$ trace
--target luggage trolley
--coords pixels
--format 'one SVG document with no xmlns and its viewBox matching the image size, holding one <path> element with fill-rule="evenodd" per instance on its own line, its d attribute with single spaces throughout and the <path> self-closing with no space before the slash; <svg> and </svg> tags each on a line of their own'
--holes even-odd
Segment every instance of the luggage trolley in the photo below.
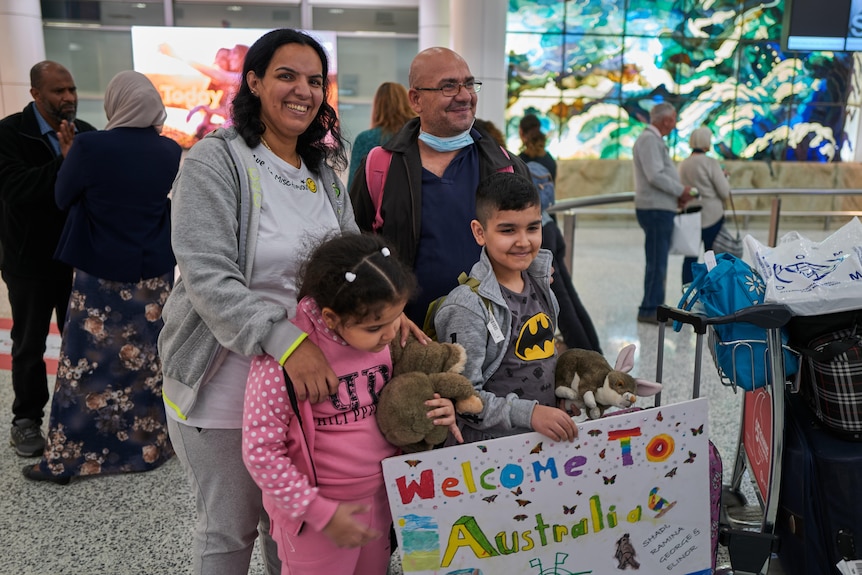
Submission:
<svg viewBox="0 0 862 575">
<path fill-rule="evenodd" d="M 785 381 L 784 350 L 789 349 L 781 342 L 781 329 L 793 316 L 785 305 L 759 304 L 726 316 L 711 317 L 661 305 L 656 312 L 659 324 L 656 381 L 662 382 L 664 340 L 667 320 L 674 320 L 693 327 L 697 337 L 694 370 L 693 397 L 699 397 L 703 351 L 703 336 L 707 335 L 714 360 L 717 346 L 730 346 L 734 351 L 733 374 L 724 373 L 716 362 L 721 382 L 737 391 L 735 375 L 742 369 L 753 369 L 753 365 L 736 365 L 736 350 L 743 346 L 751 350 L 753 344 L 766 344 L 763 361 L 769 366 L 767 384 L 752 391 L 743 391 L 742 419 L 730 485 L 723 485 L 719 542 L 728 548 L 732 571 L 722 571 L 730 575 L 766 575 L 773 554 L 778 552 L 780 542 L 775 532 L 781 481 L 784 432 L 784 385 Z M 766 340 L 720 341 L 711 326 L 735 322 L 747 322 L 765 330 Z M 753 480 L 759 506 L 759 520 L 745 519 L 747 502 L 740 490 L 743 474 L 747 467 Z M 748 353 L 751 363 L 756 360 L 754 353 Z M 660 405 L 660 393 L 656 398 L 656 406 Z"/>
</svg>

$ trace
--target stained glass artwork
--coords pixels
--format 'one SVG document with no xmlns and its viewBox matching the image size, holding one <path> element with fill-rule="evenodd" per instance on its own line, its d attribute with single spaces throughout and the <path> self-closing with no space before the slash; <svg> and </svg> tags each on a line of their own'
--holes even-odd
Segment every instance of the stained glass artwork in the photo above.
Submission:
<svg viewBox="0 0 862 575">
<path fill-rule="evenodd" d="M 659 101 L 675 103 L 680 115 L 676 132 L 668 139 L 672 155 L 678 160 L 688 155 L 687 135 L 702 125 L 713 129 L 714 151 L 728 159 L 762 159 L 827 162 L 853 159 L 862 93 L 856 56 L 852 53 L 826 52 L 782 52 L 780 42 L 783 3 L 775 1 L 731 0 L 510 0 L 507 26 L 508 82 L 507 136 L 514 149 L 519 147 L 517 124 L 522 115 L 533 112 L 542 120 L 551 153 L 562 159 L 630 159 L 632 145 L 648 121 L 649 109 Z"/>
</svg>

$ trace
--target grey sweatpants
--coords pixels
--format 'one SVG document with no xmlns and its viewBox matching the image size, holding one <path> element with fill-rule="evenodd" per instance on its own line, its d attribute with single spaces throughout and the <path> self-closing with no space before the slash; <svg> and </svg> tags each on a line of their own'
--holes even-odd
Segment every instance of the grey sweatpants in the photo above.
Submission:
<svg viewBox="0 0 862 575">
<path fill-rule="evenodd" d="M 276 545 L 269 533 L 269 519 L 263 507 L 261 492 L 247 471 L 241 458 L 241 429 L 201 429 L 185 425 L 168 418 L 169 435 L 176 453 L 188 475 L 196 503 L 197 519 L 193 536 L 193 574 L 198 575 L 243 575 L 248 573 L 255 538 L 260 534 L 264 566 L 267 575 L 279 575 L 281 568 Z"/>
</svg>

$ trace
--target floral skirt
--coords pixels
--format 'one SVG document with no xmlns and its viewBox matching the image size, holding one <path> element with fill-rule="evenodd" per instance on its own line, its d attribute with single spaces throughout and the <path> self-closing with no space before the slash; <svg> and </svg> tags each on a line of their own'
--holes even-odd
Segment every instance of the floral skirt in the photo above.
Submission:
<svg viewBox="0 0 862 575">
<path fill-rule="evenodd" d="M 107 281 L 75 269 L 75 276 L 63 333 L 57 376 L 51 408 L 46 448 L 39 466 L 44 473 L 56 476 L 80 476 L 144 471 L 157 468 L 174 454 L 168 436 L 162 393 L 162 371 L 157 349 L 157 339 L 162 326 L 161 310 L 172 288 L 173 273 L 135 283 Z"/>
</svg>

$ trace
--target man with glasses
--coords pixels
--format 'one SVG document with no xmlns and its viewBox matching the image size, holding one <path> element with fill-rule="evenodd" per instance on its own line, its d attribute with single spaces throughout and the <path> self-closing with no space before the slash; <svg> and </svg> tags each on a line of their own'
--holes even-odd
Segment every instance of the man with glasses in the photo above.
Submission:
<svg viewBox="0 0 862 575">
<path fill-rule="evenodd" d="M 409 70 L 409 100 L 418 117 L 411 120 L 383 146 L 389 158 L 379 206 L 383 222 L 378 231 L 396 247 L 399 255 L 415 271 L 420 288 L 419 293 L 404 311 L 417 324 L 422 326 L 429 303 L 438 297 L 448 294 L 458 283 L 458 275 L 468 271 L 479 258 L 480 250 L 472 235 L 470 223 L 475 217 L 475 193 L 480 180 L 498 171 L 512 171 L 529 178 L 527 167 L 517 156 L 500 148 L 488 133 L 473 125 L 481 83 L 474 78 L 465 60 L 455 52 L 440 46 L 421 51 L 414 59 Z M 366 159 L 359 168 L 350 192 L 358 225 L 362 230 L 371 231 L 377 212 L 372 196 L 380 197 L 379 191 L 369 190 L 365 166 Z"/>
</svg>

